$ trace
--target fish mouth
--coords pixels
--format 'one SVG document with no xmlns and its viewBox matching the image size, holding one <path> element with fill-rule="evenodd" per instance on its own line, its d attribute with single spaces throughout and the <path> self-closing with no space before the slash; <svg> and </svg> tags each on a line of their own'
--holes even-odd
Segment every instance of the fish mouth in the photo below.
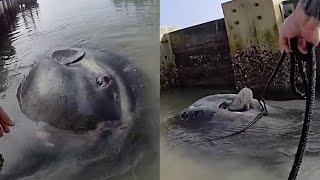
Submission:
<svg viewBox="0 0 320 180">
<path fill-rule="evenodd" d="M 22 101 L 22 94 L 23 90 L 22 90 L 24 86 L 26 79 L 27 81 L 28 76 L 29 75 L 25 76 L 24 77 L 22 81 L 18 87 L 16 95 L 19 105 L 21 111 L 22 109 L 21 110 Z"/>
<path fill-rule="evenodd" d="M 57 118 L 58 122 L 50 123 L 50 125 L 56 128 L 75 132 L 79 133 L 85 131 L 93 130 L 97 129 L 98 125 L 102 123 L 106 126 L 111 127 L 117 127 L 124 123 L 124 122 L 121 118 L 113 119 L 106 119 L 100 118 L 94 115 L 80 115 L 82 114 L 76 115 L 76 114 L 69 116 L 69 117 L 63 114 L 60 115 L 61 118 Z"/>
<path fill-rule="evenodd" d="M 113 130 L 115 129 L 119 129 L 126 130 L 130 126 L 126 125 L 125 121 L 119 120 L 108 120 L 104 121 L 96 122 L 92 128 L 82 128 L 70 130 L 71 129 L 63 129 L 54 127 L 46 123 L 44 123 L 48 126 L 57 130 L 62 130 L 68 132 L 72 132 L 73 134 L 82 135 L 92 135 L 92 132 L 97 132 L 102 133 L 102 136 L 110 136 L 113 134 Z"/>
</svg>

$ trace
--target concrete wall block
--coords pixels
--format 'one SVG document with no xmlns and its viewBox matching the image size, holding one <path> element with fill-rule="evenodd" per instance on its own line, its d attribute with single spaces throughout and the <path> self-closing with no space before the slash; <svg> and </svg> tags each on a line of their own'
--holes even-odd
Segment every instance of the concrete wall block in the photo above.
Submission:
<svg viewBox="0 0 320 180">
<path fill-rule="evenodd" d="M 175 63 L 178 86 L 190 87 L 195 86 L 202 86 L 219 88 L 222 87 L 234 87 L 234 77 L 230 57 L 227 33 L 223 19 L 217 20 L 194 26 L 169 33 L 171 42 L 172 51 L 175 58 Z"/>
<path fill-rule="evenodd" d="M 168 34 L 163 34 L 160 43 L 160 82 L 161 88 L 162 90 L 167 89 L 171 87 L 173 87 L 177 85 L 177 76 L 176 72 L 175 63 L 174 57 L 171 45 L 170 35 Z"/>
<path fill-rule="evenodd" d="M 178 30 L 178 28 L 174 26 L 166 26 L 164 27 L 160 27 L 160 41 L 162 37 L 164 34 L 165 34 Z"/>
<path fill-rule="evenodd" d="M 279 37 L 278 34 L 278 26 L 282 19 L 278 20 L 281 16 L 279 6 L 280 0 L 234 0 L 222 4 L 222 8 L 223 10 L 226 27 L 229 39 L 231 54 L 235 55 L 237 50 L 241 50 L 250 47 L 251 45 L 255 45 L 262 46 L 264 49 L 271 50 L 279 47 L 278 42 Z"/>
</svg>

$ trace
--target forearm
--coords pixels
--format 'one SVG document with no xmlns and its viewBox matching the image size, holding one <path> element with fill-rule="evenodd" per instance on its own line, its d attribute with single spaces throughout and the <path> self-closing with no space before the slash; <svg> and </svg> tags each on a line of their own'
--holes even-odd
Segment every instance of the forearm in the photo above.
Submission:
<svg viewBox="0 0 320 180">
<path fill-rule="evenodd" d="M 294 22 L 296 26 L 305 30 L 311 30 L 319 27 L 320 23 L 320 14 L 319 16 L 320 9 L 319 4 L 320 6 L 320 0 L 300 0 L 293 14 L 292 15 L 292 19 L 294 19 L 293 23 Z"/>
<path fill-rule="evenodd" d="M 300 3 L 302 8 L 307 15 L 315 18 L 318 20 L 320 20 L 320 0 L 300 0 L 299 3 Z"/>
</svg>

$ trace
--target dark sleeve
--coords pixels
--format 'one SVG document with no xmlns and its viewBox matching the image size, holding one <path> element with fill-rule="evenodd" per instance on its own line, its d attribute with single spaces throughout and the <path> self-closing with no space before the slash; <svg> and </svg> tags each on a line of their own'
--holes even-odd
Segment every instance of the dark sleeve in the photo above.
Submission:
<svg viewBox="0 0 320 180">
<path fill-rule="evenodd" d="M 303 8 L 308 16 L 312 16 L 318 18 L 320 21 L 320 13 L 319 15 L 320 9 L 320 0 L 300 0 L 299 3 L 301 3 Z"/>
</svg>

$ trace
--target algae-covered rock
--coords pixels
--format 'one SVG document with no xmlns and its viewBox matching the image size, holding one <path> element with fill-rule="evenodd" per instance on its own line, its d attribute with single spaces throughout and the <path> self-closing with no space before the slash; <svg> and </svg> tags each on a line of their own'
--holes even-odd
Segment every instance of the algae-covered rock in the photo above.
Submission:
<svg viewBox="0 0 320 180">
<path fill-rule="evenodd" d="M 278 63 L 281 56 L 281 52 L 277 49 L 271 50 L 265 50 L 265 48 L 261 46 L 252 46 L 251 47 L 243 50 L 238 50 L 236 54 L 232 59 L 232 65 L 234 70 L 235 82 L 236 88 L 239 90 L 246 87 L 251 88 L 255 95 L 259 95 L 262 91 Z M 290 83 L 290 73 L 289 56 L 286 57 L 283 63 L 280 67 L 273 81 L 270 85 L 266 92 L 266 96 L 275 99 L 284 99 L 298 98 L 294 94 L 291 88 Z M 296 69 L 296 81 L 298 86 L 300 86 L 302 82 L 299 74 Z"/>
</svg>

